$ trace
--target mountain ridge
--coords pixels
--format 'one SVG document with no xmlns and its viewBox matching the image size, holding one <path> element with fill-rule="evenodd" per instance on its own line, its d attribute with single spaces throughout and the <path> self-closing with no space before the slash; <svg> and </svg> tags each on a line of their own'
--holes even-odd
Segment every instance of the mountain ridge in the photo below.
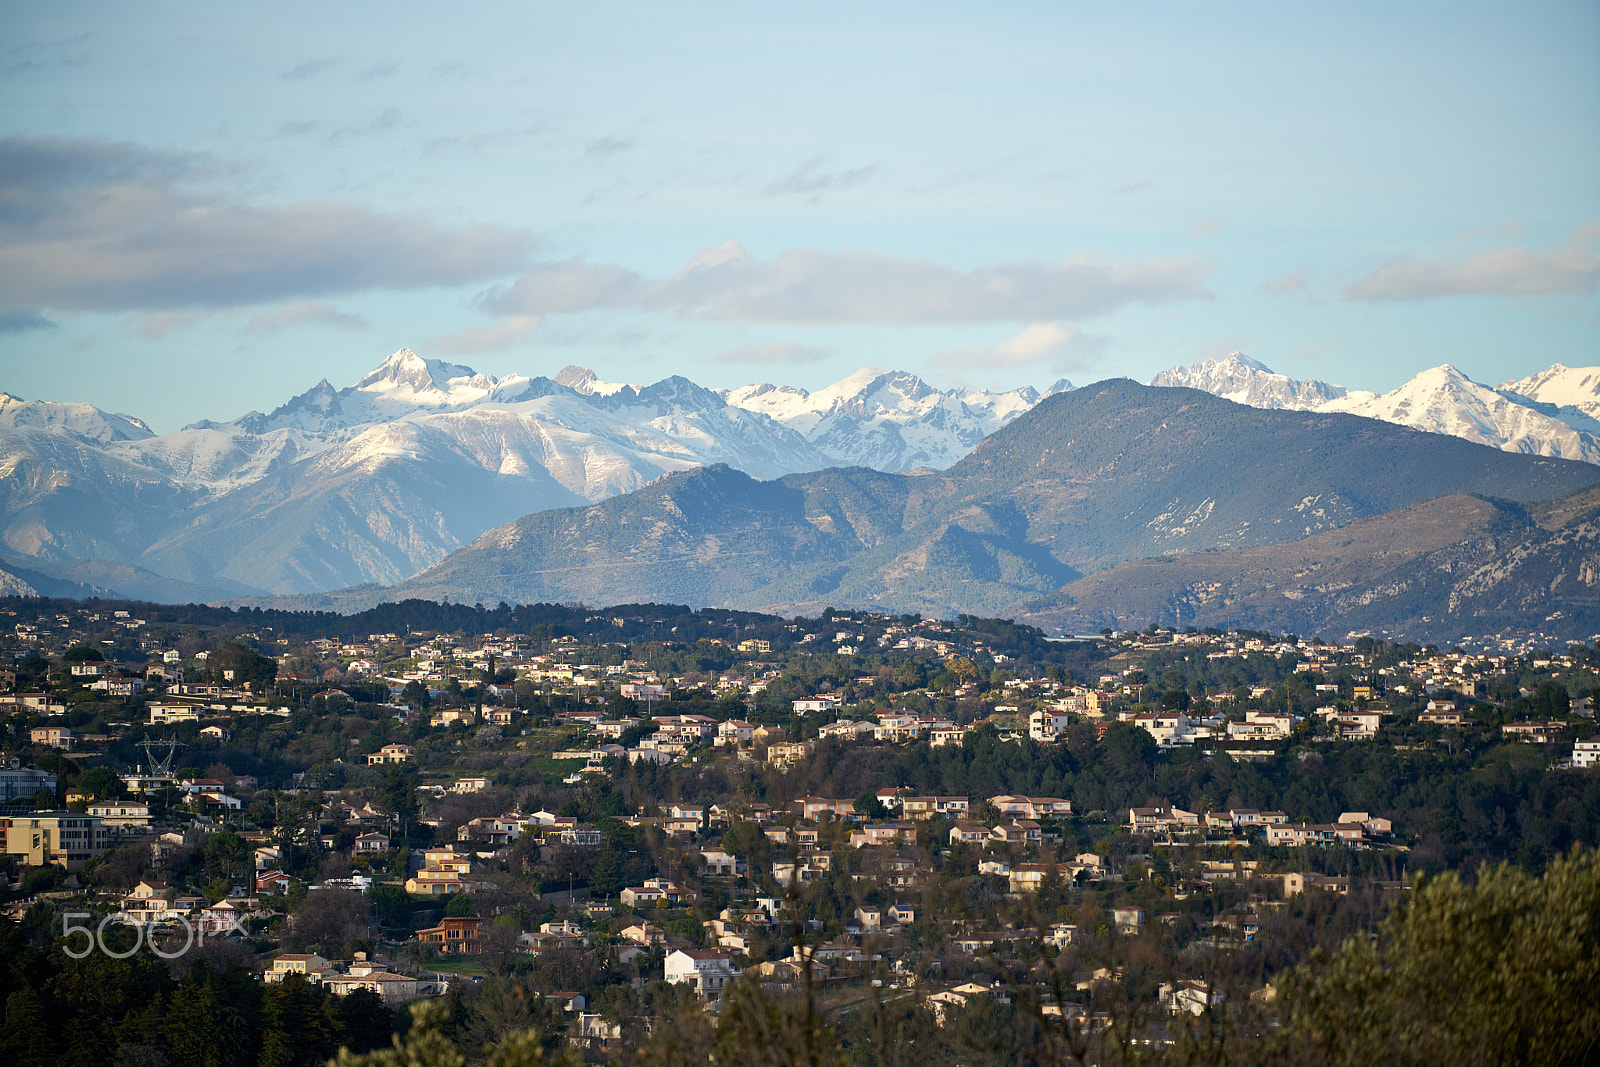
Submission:
<svg viewBox="0 0 1600 1067">
<path fill-rule="evenodd" d="M 670 475 L 635 492 L 592 505 L 523 516 L 381 595 L 486 601 L 654 599 L 752 609 L 804 611 L 827 603 L 901 611 L 1012 611 L 1101 568 L 1167 552 L 1193 553 L 1292 542 L 1435 497 L 1468 491 L 1513 501 L 1552 498 L 1600 482 L 1600 468 L 1570 461 L 1520 455 L 1345 414 L 1256 409 L 1196 390 L 1144 387 L 1123 378 L 1052 397 L 995 434 L 946 472 L 912 477 L 842 467 L 763 483 L 723 466 Z M 1238 462 L 1236 469 L 1217 464 L 1223 454 Z"/>
<path fill-rule="evenodd" d="M 0 547 L 44 573 L 85 560 L 130 577 L 138 566 L 200 594 L 309 593 L 407 579 L 469 544 L 481 533 L 530 510 L 581 505 L 631 491 L 672 472 L 723 463 L 765 480 L 835 466 L 928 473 L 949 470 L 998 432 L 1072 385 L 1063 379 L 1047 390 L 939 389 L 913 374 L 866 367 L 817 391 L 768 383 L 714 391 L 678 374 L 644 386 L 609 382 L 577 364 L 547 376 L 492 375 L 400 348 L 347 387 L 336 388 L 325 379 L 265 414 L 253 411 L 228 422 L 201 421 L 159 436 L 139 419 L 82 405 L 0 398 Z M 1318 382 L 1297 382 L 1240 353 L 1156 376 L 1269 409 L 1328 411 L 1352 407 L 1395 423 L 1470 437 L 1508 450 L 1600 460 L 1590 408 L 1600 412 L 1600 368 L 1552 368 L 1492 391 L 1448 367 L 1426 371 L 1384 398 Z M 1054 567 L 1001 535 L 1003 501 L 988 501 L 971 520 L 988 532 L 940 533 L 919 551 L 928 559 L 988 557 L 1041 585 Z M 1147 552 L 1173 551 L 1187 541 L 1203 517 L 1193 506 L 1181 515 L 1151 515 Z M 1302 536 L 1322 527 L 1330 501 L 1308 504 Z M 1433 375 L 1446 388 L 1423 389 Z"/>
</svg>

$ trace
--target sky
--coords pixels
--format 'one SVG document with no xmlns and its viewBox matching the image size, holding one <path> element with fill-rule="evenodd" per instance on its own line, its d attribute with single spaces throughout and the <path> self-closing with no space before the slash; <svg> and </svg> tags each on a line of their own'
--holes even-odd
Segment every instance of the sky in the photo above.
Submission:
<svg viewBox="0 0 1600 1067">
<path fill-rule="evenodd" d="M 345 387 L 400 347 L 493 374 L 551 375 L 575 362 L 611 381 L 650 382 L 675 373 L 718 388 L 765 380 L 816 389 L 867 365 L 913 371 L 936 385 L 1003 389 L 1153 374 L 1239 349 L 1281 373 L 1383 391 L 1444 362 L 1491 386 L 1552 365 L 1600 365 L 1600 4 L 1592 3 L 1062 3 L 977 5 L 922 2 L 777 5 L 566 3 L 5 4 L 0 15 L 0 388 L 27 399 L 82 402 L 141 417 L 159 431 L 275 407 L 323 379 Z"/>
</svg>

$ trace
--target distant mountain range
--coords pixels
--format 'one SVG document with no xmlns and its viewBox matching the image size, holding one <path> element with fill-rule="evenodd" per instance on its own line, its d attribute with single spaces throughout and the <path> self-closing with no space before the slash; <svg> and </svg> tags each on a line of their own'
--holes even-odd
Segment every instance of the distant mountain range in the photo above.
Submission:
<svg viewBox="0 0 1600 1067">
<path fill-rule="evenodd" d="M 1156 386 L 1197 388 L 1242 404 L 1258 407 L 1351 413 L 1431 432 L 1448 434 L 1510 451 L 1600 463 L 1600 368 L 1573 370 L 1557 364 L 1535 376 L 1491 389 L 1475 382 L 1449 364 L 1425 370 L 1391 392 L 1380 395 L 1313 380 L 1298 381 L 1279 374 L 1238 352 L 1223 359 L 1211 359 L 1160 373 L 1149 383 Z"/>
<path fill-rule="evenodd" d="M 568 367 L 555 378 L 494 377 L 401 350 L 352 385 L 338 390 L 325 380 L 266 415 L 255 411 L 228 422 L 203 421 L 158 437 L 141 420 L 81 405 L 28 401 L 0 393 L 0 543 L 14 565 L 63 581 L 93 583 L 115 565 L 125 594 L 163 599 L 314 592 L 405 579 L 491 528 L 523 514 L 599 500 L 638 488 L 665 474 L 720 462 L 762 479 L 843 464 L 869 464 L 889 471 L 951 464 L 994 429 L 1032 407 L 1040 395 L 1031 388 L 1005 393 L 933 389 L 911 374 L 864 371 L 818 394 L 763 385 L 740 391 L 743 404 L 677 376 L 643 387 L 603 383 L 585 368 Z"/>
<path fill-rule="evenodd" d="M 163 601 L 294 596 L 326 604 L 423 594 L 466 599 L 639 599 L 645 595 L 691 602 L 794 609 L 848 602 L 929 611 L 1034 609 L 1066 626 L 1091 617 L 1075 608 L 1110 566 L 1203 549 L 1208 558 L 1308 537 L 1447 494 L 1468 493 L 1504 502 L 1543 500 L 1582 487 L 1600 466 L 1497 468 L 1466 440 L 1525 456 L 1600 461 L 1600 368 L 1550 370 L 1490 390 L 1448 366 L 1428 370 L 1385 396 L 1281 375 L 1241 354 L 1162 372 L 1149 390 L 1129 382 L 1100 383 L 1088 397 L 1063 380 L 1044 391 L 941 390 L 908 373 L 867 368 L 816 392 L 767 383 L 714 391 L 677 376 L 644 387 L 602 381 L 589 368 L 567 367 L 554 377 L 492 376 L 402 350 L 344 389 L 322 382 L 274 410 L 156 436 L 142 420 L 81 405 L 0 397 L 0 590 L 93 593 Z M 1308 457 L 1346 456 L 1352 469 Z M 1019 439 L 1039 455 L 1013 457 Z M 1382 422 L 1431 432 L 1399 433 Z"/>
<path fill-rule="evenodd" d="M 1447 435 L 1423 433 L 1345 414 L 1251 409 L 1194 390 L 1150 387 L 1117 379 L 1049 398 L 989 438 L 944 474 L 894 475 L 857 468 L 834 469 L 762 482 L 722 465 L 669 476 L 635 492 L 585 507 L 536 513 L 488 532 L 472 545 L 400 585 L 305 601 L 305 606 L 354 610 L 380 599 L 416 597 L 465 601 L 666 601 L 783 611 L 810 611 L 832 604 L 943 614 L 964 611 L 1008 614 L 1076 603 L 1081 576 L 1126 562 L 1164 555 L 1174 571 L 1233 550 L 1282 546 L 1441 497 L 1468 493 L 1517 505 L 1559 498 L 1600 483 L 1600 466 L 1488 449 Z"/>
</svg>

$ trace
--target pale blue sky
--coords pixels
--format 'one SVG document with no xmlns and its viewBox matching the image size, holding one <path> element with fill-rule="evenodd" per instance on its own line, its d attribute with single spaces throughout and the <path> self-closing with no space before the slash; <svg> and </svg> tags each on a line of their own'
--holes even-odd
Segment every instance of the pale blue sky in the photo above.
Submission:
<svg viewBox="0 0 1600 1067">
<path fill-rule="evenodd" d="M 959 4 L 737 5 L 362 4 L 242 6 L 191 3 L 6 5 L 0 28 L 0 387 L 32 399 L 79 400 L 137 415 L 161 429 L 273 407 L 323 377 L 345 386 L 399 346 L 497 373 L 547 374 L 579 362 L 611 380 L 648 381 L 676 372 L 721 387 L 768 379 L 816 388 L 866 364 L 915 370 L 936 383 L 997 387 L 1135 376 L 1239 348 L 1283 373 L 1383 390 L 1444 361 L 1491 385 L 1549 366 L 1600 364 L 1600 4 Z"/>
</svg>

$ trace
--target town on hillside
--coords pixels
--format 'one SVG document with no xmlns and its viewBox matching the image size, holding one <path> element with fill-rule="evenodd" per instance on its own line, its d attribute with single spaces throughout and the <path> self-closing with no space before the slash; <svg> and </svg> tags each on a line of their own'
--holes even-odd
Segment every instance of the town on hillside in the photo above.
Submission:
<svg viewBox="0 0 1600 1067">
<path fill-rule="evenodd" d="M 325 1050 L 385 1047 L 411 1005 L 438 999 L 488 1035 L 507 1012 L 576 1056 L 601 1063 L 637 1046 L 677 1012 L 718 1013 L 743 989 L 810 997 L 846 1033 L 865 1004 L 898 1004 L 931 1047 L 1007 1012 L 1102 1037 L 1133 1028 L 1156 1047 L 1178 1042 L 1190 1021 L 1225 1010 L 1271 1012 L 1279 975 L 1390 914 L 1423 876 L 1505 862 L 1536 874 L 1574 847 L 1600 842 L 1599 652 L 1595 646 L 1473 652 L 1355 637 L 1336 643 L 1284 634 L 1160 629 L 1059 640 L 1007 620 L 833 611 L 801 619 L 667 605 L 487 607 L 409 602 L 350 616 L 17 597 L 0 601 L 3 881 L 11 947 L 51 975 L 92 954 L 128 983 L 157 983 L 169 1012 L 205 982 L 214 1001 L 249 1003 L 250 1041 L 269 1041 L 286 1014 L 323 1004 Z M 100 1051 L 164 1043 L 107 1028 Z"/>
</svg>

